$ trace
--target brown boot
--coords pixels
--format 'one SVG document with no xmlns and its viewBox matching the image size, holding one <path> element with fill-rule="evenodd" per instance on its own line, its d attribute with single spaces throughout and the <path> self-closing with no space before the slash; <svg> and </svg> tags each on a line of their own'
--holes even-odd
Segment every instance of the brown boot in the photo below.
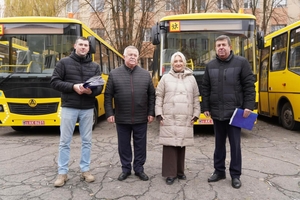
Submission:
<svg viewBox="0 0 300 200">
<path fill-rule="evenodd" d="M 55 187 L 59 187 L 63 186 L 68 179 L 67 174 L 58 174 L 56 181 L 55 180 L 54 184 Z"/>
<path fill-rule="evenodd" d="M 87 172 L 83 172 L 80 177 L 81 180 L 84 180 L 89 183 L 95 181 L 95 179 L 93 175 L 91 175 L 91 174 L 88 170 Z"/>
</svg>

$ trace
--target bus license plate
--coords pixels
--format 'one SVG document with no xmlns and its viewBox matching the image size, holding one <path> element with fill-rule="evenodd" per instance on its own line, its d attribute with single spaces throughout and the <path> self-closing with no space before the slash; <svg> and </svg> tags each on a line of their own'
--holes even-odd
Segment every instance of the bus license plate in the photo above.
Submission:
<svg viewBox="0 0 300 200">
<path fill-rule="evenodd" d="M 213 124 L 213 120 L 211 119 L 200 119 L 199 122 L 199 124 Z"/>
<path fill-rule="evenodd" d="M 23 120 L 23 125 L 26 126 L 41 126 L 45 125 L 45 121 L 43 120 Z"/>
</svg>

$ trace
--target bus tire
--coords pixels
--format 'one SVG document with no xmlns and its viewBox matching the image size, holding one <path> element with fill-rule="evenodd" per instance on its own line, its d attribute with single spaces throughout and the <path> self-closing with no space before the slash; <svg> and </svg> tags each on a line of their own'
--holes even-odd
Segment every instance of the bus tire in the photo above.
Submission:
<svg viewBox="0 0 300 200">
<path fill-rule="evenodd" d="M 98 122 L 98 113 L 97 108 L 98 107 L 94 106 L 93 113 L 93 125 L 92 130 L 94 130 Z"/>
<path fill-rule="evenodd" d="M 283 127 L 289 130 L 296 130 L 300 128 L 300 123 L 295 121 L 294 118 L 293 110 L 291 104 L 288 102 L 286 102 L 283 106 L 281 112 L 280 119 Z"/>
<path fill-rule="evenodd" d="M 31 127 L 32 126 L 11 126 L 12 129 L 19 132 L 26 132 L 30 131 Z"/>
</svg>

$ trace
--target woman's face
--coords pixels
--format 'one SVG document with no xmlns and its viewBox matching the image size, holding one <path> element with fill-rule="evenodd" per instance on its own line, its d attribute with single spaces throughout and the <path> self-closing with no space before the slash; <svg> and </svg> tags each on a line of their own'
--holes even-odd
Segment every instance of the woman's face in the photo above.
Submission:
<svg viewBox="0 0 300 200">
<path fill-rule="evenodd" d="M 174 61 L 173 65 L 173 69 L 175 72 L 179 72 L 183 71 L 185 66 L 184 67 L 184 63 L 182 59 L 178 54 L 177 57 L 176 55 Z"/>
</svg>

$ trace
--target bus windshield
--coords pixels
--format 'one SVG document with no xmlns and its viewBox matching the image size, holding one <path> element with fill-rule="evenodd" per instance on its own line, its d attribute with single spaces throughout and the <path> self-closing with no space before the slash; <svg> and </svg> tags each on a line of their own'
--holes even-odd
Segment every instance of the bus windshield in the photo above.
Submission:
<svg viewBox="0 0 300 200">
<path fill-rule="evenodd" d="M 209 20 L 200 20 L 170 21 L 164 24 L 166 25 L 165 32 L 162 32 L 161 43 L 161 50 L 162 54 L 161 61 L 161 70 L 160 74 L 162 75 L 166 73 L 170 70 L 170 63 L 171 55 L 177 51 L 181 52 L 186 56 L 187 62 L 187 66 L 193 70 L 195 74 L 203 74 L 205 69 L 205 64 L 216 56 L 215 47 L 215 38 L 223 34 L 229 36 L 231 39 L 232 50 L 235 55 L 239 55 L 247 58 L 251 64 L 254 54 L 253 47 L 255 43 L 254 28 L 255 20 L 243 20 L 239 19 L 231 20 Z M 177 26 L 180 27 L 180 31 L 176 31 Z M 253 64 L 253 72 L 256 69 Z"/>
<path fill-rule="evenodd" d="M 0 56 L 2 60 L 2 64 L 0 67 L 0 80 L 8 76 L 23 74 L 22 76 L 27 76 L 24 74 L 35 74 L 38 76 L 42 76 L 46 74 L 52 74 L 56 61 L 64 57 L 69 55 L 73 48 L 74 42 L 81 33 L 79 24 L 37 24 L 31 23 L 29 24 L 4 24 L 4 34 L 0 38 Z"/>
<path fill-rule="evenodd" d="M 197 82 L 200 94 L 199 99 L 201 105 L 202 100 L 201 93 L 202 81 L 207 63 L 216 57 L 215 44 L 215 39 L 222 35 L 227 35 L 231 41 L 231 49 L 234 55 L 238 55 L 244 57 L 248 60 L 255 79 L 257 79 L 258 60 L 256 43 L 261 41 L 256 39 L 260 36 L 256 31 L 256 19 L 254 15 L 239 13 L 193 13 L 191 14 L 173 15 L 163 17 L 156 25 L 152 27 L 152 44 L 157 45 L 153 55 L 153 62 L 151 66 L 152 74 L 152 79 L 154 86 L 157 86 L 162 76 L 170 71 L 171 67 L 171 56 L 178 51 L 183 53 L 187 61 L 186 66 L 191 69 Z M 212 118 L 208 118 L 202 113 L 201 113 L 198 121 L 194 124 L 213 124 Z M 258 98 L 256 98 L 256 102 L 254 112 L 256 112 Z M 257 86 L 257 80 L 255 85 Z"/>
</svg>

